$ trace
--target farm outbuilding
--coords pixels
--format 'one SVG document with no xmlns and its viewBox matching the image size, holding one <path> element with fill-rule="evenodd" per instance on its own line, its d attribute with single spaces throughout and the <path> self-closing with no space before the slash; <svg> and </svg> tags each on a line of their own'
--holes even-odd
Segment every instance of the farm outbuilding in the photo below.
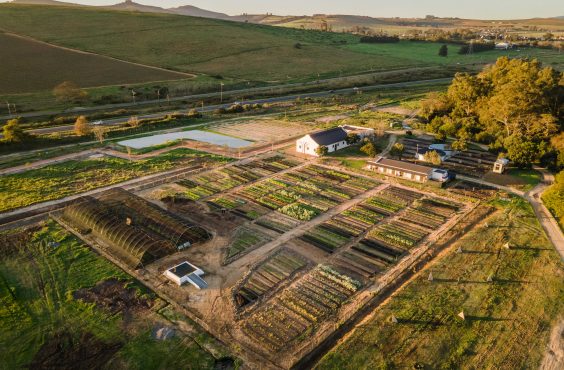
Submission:
<svg viewBox="0 0 564 370">
<path fill-rule="evenodd" d="M 82 234 L 90 234 L 101 243 L 118 259 L 132 268 L 137 268 L 196 243 L 209 239 L 210 235 L 205 229 L 182 220 L 139 197 L 122 189 L 115 189 L 105 193 L 98 199 L 91 197 L 84 197 L 64 209 L 62 216 L 63 220 Z"/>
<path fill-rule="evenodd" d="M 445 169 L 436 169 L 412 163 L 380 157 L 375 161 L 368 161 L 367 166 L 368 170 L 373 170 L 385 175 L 397 177 L 418 182 L 425 182 L 429 180 L 445 183 L 455 178 L 455 174 Z"/>
<path fill-rule="evenodd" d="M 356 134 L 361 139 L 374 136 L 374 129 L 356 126 L 346 125 L 306 135 L 296 141 L 296 152 L 314 156 L 318 156 L 316 150 L 321 146 L 327 147 L 329 153 L 348 147 L 347 138 L 349 134 Z"/>
<path fill-rule="evenodd" d="M 505 171 L 509 163 L 509 160 L 505 158 L 501 158 L 497 160 L 496 160 L 494 164 L 493 171 L 494 173 L 503 174 Z"/>
<path fill-rule="evenodd" d="M 204 275 L 204 271 L 192 264 L 186 261 L 185 261 L 165 271 L 164 275 L 175 283 L 180 286 L 186 283 L 190 283 L 198 289 L 204 289 L 209 285 L 200 277 Z"/>
<path fill-rule="evenodd" d="M 340 149 L 347 147 L 348 145 L 346 140 L 348 135 L 347 131 L 340 127 L 335 128 L 307 135 L 297 140 L 296 145 L 296 152 L 314 156 L 318 156 L 316 150 L 321 146 L 327 147 L 329 153 L 334 152 Z"/>
<path fill-rule="evenodd" d="M 430 177 L 433 169 L 428 167 L 423 166 L 407 162 L 395 160 L 380 157 L 375 161 L 368 161 L 368 169 L 376 171 L 379 173 L 392 176 L 399 177 L 419 182 L 426 182 Z"/>
</svg>

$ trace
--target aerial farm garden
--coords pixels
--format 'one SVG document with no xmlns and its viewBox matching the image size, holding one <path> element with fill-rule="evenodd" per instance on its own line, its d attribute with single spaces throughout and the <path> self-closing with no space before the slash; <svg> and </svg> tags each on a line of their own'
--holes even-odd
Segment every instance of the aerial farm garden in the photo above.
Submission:
<svg viewBox="0 0 564 370">
<path fill-rule="evenodd" d="M 166 198 L 161 199 L 172 212 L 193 220 L 216 235 L 212 242 L 193 248 L 188 258 L 211 275 L 218 276 L 217 289 L 208 289 L 192 294 L 167 287 L 167 293 L 188 304 L 210 332 L 225 342 L 238 342 L 246 354 L 257 353 L 275 366 L 290 366 L 312 349 L 313 337 L 320 340 L 334 331 L 334 322 L 343 322 L 356 313 L 382 285 L 392 280 L 435 242 L 440 235 L 453 226 L 474 208 L 467 198 L 417 190 L 398 184 L 391 184 L 369 176 L 278 154 L 271 154 L 250 160 L 233 163 L 176 181 L 168 190 Z"/>
</svg>

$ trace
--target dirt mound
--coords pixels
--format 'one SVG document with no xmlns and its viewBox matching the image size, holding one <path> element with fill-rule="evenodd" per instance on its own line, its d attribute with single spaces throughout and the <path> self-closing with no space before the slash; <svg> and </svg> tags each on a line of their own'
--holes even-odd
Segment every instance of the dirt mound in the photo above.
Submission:
<svg viewBox="0 0 564 370">
<path fill-rule="evenodd" d="M 0 233 L 0 261 L 18 253 L 21 250 L 30 242 L 35 232 L 40 230 L 40 226 L 35 226 L 18 232 L 12 233 Z"/>
<path fill-rule="evenodd" d="M 68 332 L 62 332 L 55 335 L 42 345 L 27 368 L 34 369 L 78 369 L 82 370 L 89 369 L 99 369 L 111 359 L 122 347 L 122 343 L 106 343 L 96 338 L 91 333 L 84 333 L 79 336 L 75 337 Z"/>
<path fill-rule="evenodd" d="M 154 302 L 146 297 L 140 296 L 135 288 L 126 288 L 126 282 L 113 278 L 98 283 L 93 287 L 89 288 L 85 288 L 78 290 L 73 293 L 73 297 L 89 303 L 95 303 L 97 307 L 107 310 L 113 314 L 122 311 L 132 311 L 149 309 Z"/>
</svg>

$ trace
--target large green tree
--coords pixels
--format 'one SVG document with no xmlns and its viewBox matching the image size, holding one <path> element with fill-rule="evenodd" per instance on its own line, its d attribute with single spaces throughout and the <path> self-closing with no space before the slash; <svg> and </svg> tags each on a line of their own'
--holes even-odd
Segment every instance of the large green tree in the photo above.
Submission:
<svg viewBox="0 0 564 370">
<path fill-rule="evenodd" d="M 564 74 L 549 67 L 544 67 L 536 60 L 514 59 L 502 57 L 494 64 L 475 76 L 467 74 L 457 74 L 445 95 L 434 94 L 422 102 L 421 116 L 428 121 L 427 129 L 443 137 L 447 136 L 456 137 L 459 143 L 474 141 L 489 144 L 494 149 L 507 152 L 511 159 L 515 158 L 521 165 L 528 165 L 532 162 L 547 157 L 547 153 L 556 153 L 557 149 L 550 142 L 563 128 L 562 106 L 564 102 Z"/>
<path fill-rule="evenodd" d="M 8 121 L 3 127 L 3 141 L 11 143 L 20 143 L 25 141 L 29 136 L 21 127 L 18 119 L 13 119 Z"/>
</svg>

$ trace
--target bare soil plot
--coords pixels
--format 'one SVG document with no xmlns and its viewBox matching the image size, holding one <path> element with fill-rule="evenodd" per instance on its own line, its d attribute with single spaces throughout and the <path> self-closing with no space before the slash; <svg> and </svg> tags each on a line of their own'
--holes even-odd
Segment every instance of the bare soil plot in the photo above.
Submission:
<svg viewBox="0 0 564 370">
<path fill-rule="evenodd" d="M 215 132 L 257 142 L 275 142 L 299 136 L 312 130 L 313 126 L 293 122 L 267 119 L 262 119 L 258 120 L 252 120 L 234 124 L 232 123 L 210 127 Z"/>
<path fill-rule="evenodd" d="M 72 81 L 82 87 L 90 87 L 158 81 L 184 79 L 190 77 L 185 74 L 151 68 L 120 61 L 101 56 L 64 49 L 28 39 L 0 33 L 0 47 L 3 51 L 0 69 L 0 91 L 5 94 L 33 92 L 40 90 L 50 90 L 63 81 Z"/>
</svg>

